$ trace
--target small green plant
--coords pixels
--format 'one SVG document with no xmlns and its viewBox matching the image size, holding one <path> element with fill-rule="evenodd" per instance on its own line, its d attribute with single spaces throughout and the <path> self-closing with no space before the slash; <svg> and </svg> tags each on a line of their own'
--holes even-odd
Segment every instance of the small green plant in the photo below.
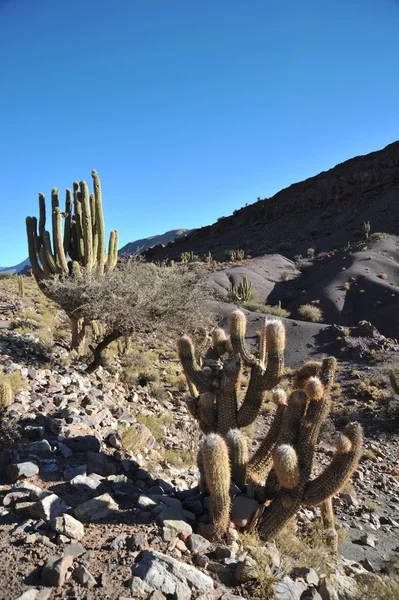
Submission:
<svg viewBox="0 0 399 600">
<path fill-rule="evenodd" d="M 371 229 L 370 222 L 368 221 L 363 223 L 363 231 L 365 235 L 366 239 L 370 238 L 369 237 L 369 234 Z"/>
<path fill-rule="evenodd" d="M 242 303 L 242 307 L 252 312 L 261 312 L 269 315 L 286 318 L 290 317 L 290 312 L 281 307 L 281 303 L 280 300 L 276 306 L 271 305 L 253 302 L 246 302 Z"/>
</svg>

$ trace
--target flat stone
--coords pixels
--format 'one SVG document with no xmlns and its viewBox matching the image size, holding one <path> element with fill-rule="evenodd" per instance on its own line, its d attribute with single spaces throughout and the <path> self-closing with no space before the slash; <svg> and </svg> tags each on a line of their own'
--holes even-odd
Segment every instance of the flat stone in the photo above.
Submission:
<svg viewBox="0 0 399 600">
<path fill-rule="evenodd" d="M 59 516 L 67 511 L 67 506 L 64 501 L 54 494 L 51 494 L 35 503 L 31 508 L 31 512 L 32 516 L 48 521 L 55 518 Z"/>
<path fill-rule="evenodd" d="M 281 600 L 300 600 L 303 592 L 307 589 L 306 585 L 302 583 L 297 581 L 293 581 L 289 576 L 284 576 L 279 582 L 275 584 L 275 593 L 276 599 Z"/>
<path fill-rule="evenodd" d="M 126 546 L 128 550 L 139 550 L 141 551 L 148 548 L 149 545 L 147 535 L 143 532 L 137 531 L 139 532 L 134 533 L 130 536 L 126 537 Z"/>
<path fill-rule="evenodd" d="M 65 548 L 65 555 L 69 555 L 73 557 L 78 557 L 84 554 L 85 550 L 83 546 L 78 542 L 77 542 L 69 544 L 70 545 Z"/>
<path fill-rule="evenodd" d="M 231 519 L 237 527 L 244 527 L 248 525 L 251 521 L 256 512 L 261 506 L 254 500 L 245 496 L 238 495 L 233 498 L 232 504 Z"/>
<path fill-rule="evenodd" d="M 102 484 L 102 477 L 96 473 L 92 473 L 91 475 L 82 474 L 76 476 L 71 479 L 69 483 L 73 486 L 78 488 L 83 487 L 93 490 L 97 490 Z"/>
<path fill-rule="evenodd" d="M 319 585 L 319 577 L 315 569 L 307 567 L 298 567 L 294 569 L 292 575 L 295 579 L 298 578 L 304 579 L 304 580 L 308 585 L 312 585 L 316 587 Z"/>
<path fill-rule="evenodd" d="M 192 533 L 192 528 L 189 524 L 182 520 L 164 520 L 163 523 L 162 536 L 164 541 L 173 541 L 177 536 L 183 540 L 187 539 Z"/>
<path fill-rule="evenodd" d="M 9 464 L 7 468 L 7 477 L 9 481 L 13 483 L 22 478 L 29 478 L 34 476 L 39 473 L 39 467 L 35 462 L 31 461 L 24 461 L 26 462 L 21 462 Z"/>
<path fill-rule="evenodd" d="M 87 452 L 87 474 L 95 473 L 106 477 L 110 475 L 114 475 L 117 473 L 117 469 L 115 465 L 109 460 L 107 456 L 101 453 Z"/>
<path fill-rule="evenodd" d="M 210 550 L 211 542 L 202 536 L 198 534 L 193 533 L 186 541 L 187 546 L 192 553 L 197 554 L 203 554 Z"/>
<path fill-rule="evenodd" d="M 85 436 L 79 436 L 67 438 L 62 441 L 73 453 L 80 452 L 100 452 L 100 441 L 96 436 L 90 435 Z"/>
<path fill-rule="evenodd" d="M 363 545 L 364 545 L 375 548 L 374 547 L 376 546 L 377 542 L 377 538 L 374 536 L 368 533 L 365 534 L 360 537 L 360 538 L 359 542 Z"/>
<path fill-rule="evenodd" d="M 68 569 L 72 566 L 73 561 L 73 557 L 68 555 L 66 556 L 54 555 L 48 558 L 43 567 L 41 577 L 42 584 L 48 586 L 60 587 L 64 584 Z"/>
<path fill-rule="evenodd" d="M 26 450 L 35 454 L 47 454 L 52 452 L 52 450 L 51 446 L 47 440 L 42 440 L 40 441 L 36 441 L 31 443 L 27 445 Z"/>
<path fill-rule="evenodd" d="M 93 575 L 89 572 L 87 568 L 80 564 L 73 572 L 73 576 L 76 581 L 85 587 L 91 587 L 95 586 L 97 582 Z"/>
<path fill-rule="evenodd" d="M 98 521 L 108 516 L 113 510 L 118 510 L 118 506 L 113 499 L 108 493 L 102 495 L 87 501 L 77 506 L 74 511 L 75 517 L 81 520 L 88 520 Z"/>
<path fill-rule="evenodd" d="M 177 600 L 187 600 L 191 598 L 191 589 L 197 592 L 211 592 L 214 588 L 214 584 L 212 578 L 190 565 L 158 552 L 152 551 L 144 551 L 141 556 L 140 560 L 133 566 L 132 573 L 131 589 L 133 593 L 137 579 L 141 580 L 150 592 L 157 590 L 161 591 L 166 596 L 170 595 Z"/>
<path fill-rule="evenodd" d="M 78 540 L 82 539 L 84 535 L 84 527 L 82 523 L 70 515 L 64 514 L 51 521 L 51 527 L 57 532 L 70 538 Z"/>
</svg>

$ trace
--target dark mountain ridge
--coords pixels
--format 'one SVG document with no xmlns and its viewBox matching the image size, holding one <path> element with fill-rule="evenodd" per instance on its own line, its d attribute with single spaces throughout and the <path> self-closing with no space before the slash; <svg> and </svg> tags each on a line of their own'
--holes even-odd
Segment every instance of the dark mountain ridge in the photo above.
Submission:
<svg viewBox="0 0 399 600">
<path fill-rule="evenodd" d="M 164 246 L 154 246 L 145 253 L 147 260 L 178 259 L 182 252 L 191 251 L 201 256 L 210 251 L 215 258 L 223 258 L 228 250 L 243 248 L 247 255 L 260 255 L 270 252 L 281 251 L 288 256 L 306 249 L 310 244 L 319 251 L 328 250 L 337 245 L 362 234 L 363 221 L 370 221 L 372 231 L 399 232 L 399 212 L 397 208 L 399 200 L 399 140 L 381 150 L 353 158 L 317 175 L 283 189 L 271 198 L 259 200 L 253 204 L 235 211 L 233 215 L 221 218 L 212 225 L 197 229 L 190 234 Z"/>
</svg>

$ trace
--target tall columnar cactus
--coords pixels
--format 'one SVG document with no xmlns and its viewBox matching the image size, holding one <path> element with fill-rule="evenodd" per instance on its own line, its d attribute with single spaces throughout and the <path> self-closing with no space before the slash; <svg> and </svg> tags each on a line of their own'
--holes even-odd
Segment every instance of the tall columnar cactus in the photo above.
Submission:
<svg viewBox="0 0 399 600">
<path fill-rule="evenodd" d="M 263 321 L 260 336 L 259 350 L 256 356 L 248 350 L 245 342 L 246 316 L 237 309 L 230 316 L 229 324 L 230 334 L 228 338 L 222 329 L 215 330 L 212 346 L 207 353 L 201 366 L 197 361 L 192 341 L 186 336 L 178 341 L 178 352 L 193 397 L 188 400 L 189 409 L 197 419 L 205 437 L 199 453 L 199 468 L 211 496 L 212 516 L 216 535 L 223 535 L 228 527 L 231 501 L 228 492 L 231 479 L 243 490 L 248 482 L 262 487 L 264 496 L 271 500 L 258 523 L 259 533 L 263 539 L 270 539 L 293 517 L 301 505 L 306 506 L 322 505 L 323 522 L 334 532 L 331 497 L 339 491 L 355 469 L 362 450 L 362 429 L 354 423 L 347 426 L 343 433 L 337 434 L 335 441 L 336 450 L 330 465 L 317 477 L 311 481 L 314 452 L 321 424 L 328 416 L 330 409 L 329 391 L 333 382 L 337 362 L 332 358 L 306 363 L 297 371 L 294 384 L 295 389 L 287 399 L 284 391 L 278 386 L 284 370 L 285 328 L 278 320 Z M 254 422 L 269 390 L 276 408 L 272 425 L 257 451 L 249 458 L 245 438 L 240 429 Z M 239 403 L 240 377 L 243 365 L 250 368 L 250 377 L 245 396 Z"/>
<path fill-rule="evenodd" d="M 20 275 L 18 277 L 17 275 L 18 287 L 18 293 L 21 299 L 22 298 L 25 296 L 24 280 L 24 277 Z"/>
<path fill-rule="evenodd" d="M 94 169 L 92 173 L 94 193 L 90 195 L 86 181 L 73 182 L 73 194 L 70 189 L 66 189 L 65 209 L 63 213 L 59 206 L 59 193 L 55 187 L 51 192 L 51 214 L 52 236 L 46 228 L 46 207 L 44 194 L 39 193 L 39 224 L 36 217 L 27 217 L 26 221 L 29 255 L 33 273 L 42 291 L 46 294 L 45 280 L 55 276 L 64 277 L 70 276 L 81 277 L 85 274 L 92 274 L 97 277 L 103 276 L 105 270 L 113 270 L 117 263 L 118 231 L 111 231 L 107 255 L 105 247 L 105 234 L 102 204 L 101 184 L 97 173 Z M 82 333 L 78 319 L 69 314 L 72 326 L 72 347 L 76 347 L 81 340 Z"/>
<path fill-rule="evenodd" d="M 252 282 L 249 282 L 247 277 L 248 276 L 244 275 L 243 281 L 236 286 L 233 285 L 233 283 L 230 283 L 229 291 L 230 297 L 233 302 L 247 302 L 251 300 L 253 291 L 252 288 Z"/>
</svg>

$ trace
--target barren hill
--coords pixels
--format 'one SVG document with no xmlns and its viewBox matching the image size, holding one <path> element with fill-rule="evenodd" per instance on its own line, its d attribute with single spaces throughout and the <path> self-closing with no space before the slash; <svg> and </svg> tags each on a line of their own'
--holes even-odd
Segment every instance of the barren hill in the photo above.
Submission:
<svg viewBox="0 0 399 600">
<path fill-rule="evenodd" d="M 189 235 L 163 246 L 156 246 L 145 252 L 148 260 L 177 259 L 183 251 L 192 251 L 201 256 L 210 251 L 215 258 L 222 258 L 229 249 L 243 248 L 247 254 L 256 255 L 279 251 L 289 256 L 306 251 L 310 245 L 320 251 L 329 250 L 348 241 L 353 241 L 361 232 L 363 221 L 370 221 L 372 231 L 383 231 L 389 233 L 397 233 L 399 226 L 399 212 L 396 207 L 399 200 L 399 140 L 378 151 L 348 160 L 325 172 L 284 189 L 271 198 L 261 199 L 254 204 L 236 211 L 232 216 L 220 218 L 216 224 L 195 230 Z"/>
</svg>

